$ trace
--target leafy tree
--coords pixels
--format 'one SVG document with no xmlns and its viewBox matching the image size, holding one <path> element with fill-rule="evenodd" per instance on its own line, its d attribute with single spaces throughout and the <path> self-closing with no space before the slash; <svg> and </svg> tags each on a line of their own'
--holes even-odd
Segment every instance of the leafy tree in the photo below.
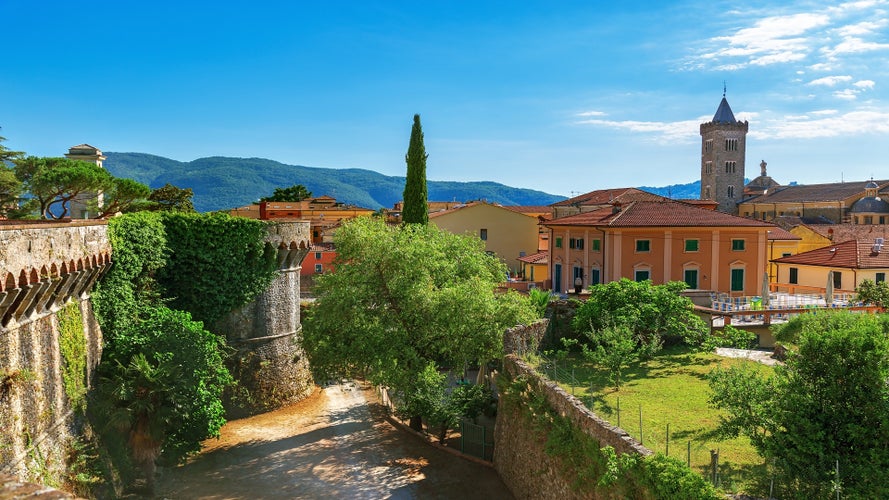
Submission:
<svg viewBox="0 0 889 500">
<path fill-rule="evenodd" d="M 313 193 L 301 184 L 297 184 L 286 188 L 275 188 L 272 196 L 260 198 L 260 202 L 298 202 L 311 197 Z"/>
<path fill-rule="evenodd" d="M 192 188 L 180 188 L 168 183 L 163 186 L 153 190 L 148 197 L 148 201 L 152 202 L 153 206 L 148 209 L 152 210 L 169 211 L 176 212 L 193 213 L 195 210 L 192 200 L 194 194 Z"/>
<path fill-rule="evenodd" d="M 15 169 L 17 177 L 22 181 L 26 191 L 36 200 L 40 217 L 46 219 L 61 219 L 69 216 L 70 202 L 82 194 L 94 193 L 111 189 L 114 183 L 113 178 L 106 170 L 93 163 L 65 158 L 41 158 L 30 156 L 23 159 L 17 160 Z"/>
<path fill-rule="evenodd" d="M 4 164 L 0 164 L 0 216 L 5 216 L 17 208 L 22 190 L 22 183 L 16 176 L 14 170 L 8 167 Z"/>
<path fill-rule="evenodd" d="M 589 299 L 577 309 L 572 325 L 579 334 L 592 334 L 590 338 L 595 342 L 597 341 L 595 333 L 609 327 L 627 327 L 634 333 L 637 344 L 644 349 L 641 353 L 644 357 L 655 353 L 659 349 L 664 337 L 684 340 L 690 344 L 697 345 L 702 342 L 708 331 L 706 324 L 693 312 L 691 300 L 678 294 L 688 286 L 682 282 L 672 282 L 662 285 L 654 285 L 649 281 L 638 282 L 623 278 L 622 280 L 591 286 Z"/>
<path fill-rule="evenodd" d="M 110 183 L 108 188 L 103 192 L 103 204 L 101 207 L 95 206 L 92 209 L 99 214 L 94 218 L 104 218 L 117 213 L 126 211 L 132 206 L 148 197 L 151 191 L 148 186 L 132 179 L 120 178 L 113 178 Z M 97 205 L 95 202 L 90 205 Z"/>
<path fill-rule="evenodd" d="M 889 303 L 889 285 L 885 281 L 875 282 L 871 280 L 863 280 L 856 290 L 858 300 L 867 304 L 872 304 L 881 307 L 886 307 Z"/>
<path fill-rule="evenodd" d="M 595 363 L 602 365 L 608 369 L 615 386 L 616 390 L 620 391 L 622 369 L 627 366 L 638 357 L 637 345 L 633 331 L 626 325 L 606 327 L 594 334 L 590 334 L 590 337 L 595 339 L 596 346 L 591 350 L 587 345 L 583 345 L 583 351 L 586 358 Z"/>
<path fill-rule="evenodd" d="M 200 322 L 193 321 L 188 313 L 160 307 L 151 310 L 143 320 L 135 324 L 126 332 L 117 332 L 114 350 L 105 353 L 109 361 L 103 360 L 103 382 L 101 386 L 110 422 L 127 433 L 134 457 L 145 469 L 150 482 L 154 460 L 161 456 L 171 463 L 175 463 L 200 450 L 201 441 L 219 435 L 219 430 L 225 421 L 221 397 L 223 388 L 232 381 L 223 363 L 221 338 L 205 330 Z"/>
<path fill-rule="evenodd" d="M 7 141 L 5 137 L 0 136 L 0 164 L 4 165 L 8 162 L 11 162 L 19 158 L 25 154 L 22 152 L 14 151 L 10 150 L 3 145 L 2 142 Z"/>
<path fill-rule="evenodd" d="M 711 404 L 727 411 L 719 429 L 727 436 L 746 435 L 789 486 L 794 496 L 824 498 L 839 488 L 844 498 L 886 498 L 889 494 L 889 414 L 889 321 L 886 317 L 843 312 L 801 316 L 798 336 L 799 342 L 798 352 L 791 352 L 785 367 L 777 369 L 773 378 L 765 379 L 752 372 L 738 369 L 714 372 L 711 382 Z M 834 474 L 839 463 L 839 478 Z"/>
<path fill-rule="evenodd" d="M 406 155 L 407 170 L 406 181 L 403 196 L 403 202 L 402 219 L 404 223 L 411 223 L 428 224 L 428 211 L 426 177 L 426 161 L 428 156 L 425 150 L 423 134 L 419 114 L 415 114 L 408 151 Z"/>
<path fill-rule="evenodd" d="M 338 255 L 335 271 L 316 278 L 316 302 L 304 320 L 304 344 L 318 379 L 347 374 L 365 374 L 374 383 L 388 386 L 405 401 L 420 389 L 415 383 L 429 366 L 463 368 L 468 362 L 483 366 L 502 355 L 502 336 L 506 328 L 533 320 L 536 316 L 526 297 L 513 292 L 494 293 L 505 272 L 505 267 L 500 261 L 485 254 L 480 240 L 442 231 L 432 225 L 412 224 L 393 227 L 376 218 L 365 217 L 346 222 L 337 232 L 335 238 Z M 412 415 L 412 425 L 417 429 L 421 423 L 420 415 Z"/>
</svg>

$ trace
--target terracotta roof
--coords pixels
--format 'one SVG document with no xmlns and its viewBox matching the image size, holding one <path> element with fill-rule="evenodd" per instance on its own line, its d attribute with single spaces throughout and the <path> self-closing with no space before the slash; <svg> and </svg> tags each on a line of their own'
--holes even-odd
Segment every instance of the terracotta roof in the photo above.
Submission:
<svg viewBox="0 0 889 500">
<path fill-rule="evenodd" d="M 615 188 L 609 189 L 597 190 L 570 198 L 550 205 L 552 207 L 561 206 L 584 205 L 602 205 L 614 202 L 626 203 L 639 200 L 660 200 L 667 199 L 661 196 L 634 188 Z"/>
<path fill-rule="evenodd" d="M 778 241 L 779 240 L 801 240 L 802 238 L 778 226 L 768 231 L 768 240 Z"/>
<path fill-rule="evenodd" d="M 864 193 L 865 180 L 849 182 L 818 184 L 785 186 L 772 189 L 766 194 L 747 199 L 742 202 L 762 203 L 803 202 L 832 201 L 843 200 Z M 889 180 L 875 181 L 879 184 L 881 189 L 885 189 L 889 184 Z"/>
<path fill-rule="evenodd" d="M 464 204 L 459 204 L 453 207 L 446 209 L 439 210 L 432 212 L 428 214 L 429 218 L 434 218 L 446 214 L 452 213 L 462 209 L 478 205 L 485 203 L 475 201 Z"/>
<path fill-rule="evenodd" d="M 838 242 L 851 240 L 868 241 L 872 241 L 878 237 L 883 237 L 885 241 L 889 241 L 889 226 L 885 225 L 864 225 L 842 224 L 819 224 L 815 225 L 806 225 L 807 228 L 820 235 Z"/>
<path fill-rule="evenodd" d="M 883 245 L 881 249 L 877 252 L 873 240 L 866 241 L 860 240 L 849 240 L 841 243 L 786 257 L 773 260 L 773 262 L 828 267 L 857 269 L 878 268 L 889 268 L 889 246 Z"/>
<path fill-rule="evenodd" d="M 537 253 L 518 258 L 517 260 L 523 262 L 533 264 L 548 264 L 548 251 L 543 251 Z"/>
<path fill-rule="evenodd" d="M 525 214 L 537 215 L 538 214 L 551 214 L 552 210 L 550 206 L 505 206 L 504 204 L 503 208 L 517 212 Z"/>
<path fill-rule="evenodd" d="M 547 226 L 567 226 L 576 225 L 623 227 L 754 227 L 775 228 L 774 224 L 768 222 L 736 216 L 666 199 L 660 201 L 636 201 L 617 210 L 611 207 L 559 218 L 543 224 Z"/>
</svg>

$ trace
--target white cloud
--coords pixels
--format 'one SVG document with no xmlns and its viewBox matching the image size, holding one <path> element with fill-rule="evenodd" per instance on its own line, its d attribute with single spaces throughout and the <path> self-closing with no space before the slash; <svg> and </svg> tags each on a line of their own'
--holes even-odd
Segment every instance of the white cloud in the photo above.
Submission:
<svg viewBox="0 0 889 500">
<path fill-rule="evenodd" d="M 840 27 L 836 31 L 841 37 L 850 37 L 861 36 L 873 33 L 883 28 L 889 24 L 889 20 L 883 19 L 876 21 L 865 21 Z"/>
<path fill-rule="evenodd" d="M 846 100 L 855 100 L 859 92 L 852 89 L 845 89 L 843 90 L 838 90 L 833 92 L 833 96 L 839 99 Z"/>
<path fill-rule="evenodd" d="M 821 110 L 811 111 L 809 114 L 817 116 L 824 116 L 835 115 L 839 113 L 839 111 L 835 109 L 824 109 L 826 110 Z"/>
<path fill-rule="evenodd" d="M 872 80 L 861 80 L 856 82 L 853 85 L 856 87 L 864 89 L 873 89 L 876 83 Z"/>
<path fill-rule="evenodd" d="M 584 117 L 602 116 L 606 116 L 608 114 L 602 111 L 585 111 L 587 112 L 583 112 L 577 113 L 577 116 Z"/>
<path fill-rule="evenodd" d="M 593 119 L 579 121 L 578 124 L 600 126 L 608 128 L 652 135 L 657 142 L 692 142 L 695 137 L 699 136 L 700 124 L 709 121 L 711 117 L 702 117 L 698 119 L 673 122 L 655 122 L 626 120 L 620 121 Z"/>
<path fill-rule="evenodd" d="M 832 87 L 837 85 L 839 83 L 849 82 L 853 79 L 852 76 L 846 75 L 839 75 L 833 76 L 823 77 L 809 82 L 808 85 L 817 86 L 819 85 Z"/>
<path fill-rule="evenodd" d="M 889 134 L 889 110 L 857 110 L 842 114 L 833 114 L 816 119 L 803 121 L 774 120 L 757 126 L 755 132 L 753 126 L 749 135 L 762 139 L 815 138 L 862 135 L 869 134 Z"/>
</svg>

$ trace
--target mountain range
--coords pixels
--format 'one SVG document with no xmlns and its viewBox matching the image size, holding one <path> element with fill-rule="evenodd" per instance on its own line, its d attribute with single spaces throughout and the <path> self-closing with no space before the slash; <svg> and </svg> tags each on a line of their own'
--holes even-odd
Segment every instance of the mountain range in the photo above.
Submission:
<svg viewBox="0 0 889 500">
<path fill-rule="evenodd" d="M 209 157 L 183 162 L 151 154 L 106 152 L 105 168 L 114 176 L 135 179 L 156 189 L 168 183 L 181 188 L 191 188 L 194 192 L 194 206 L 201 212 L 223 210 L 247 205 L 272 194 L 275 188 L 302 184 L 316 196 L 328 195 L 345 204 L 374 209 L 389 208 L 401 200 L 405 182 L 405 177 L 387 176 L 367 169 L 337 169 L 290 165 L 267 159 L 255 158 Z M 494 182 L 427 181 L 428 200 L 433 201 L 461 201 L 484 200 L 505 205 L 547 205 L 563 200 L 564 196 L 555 195 L 532 189 L 511 187 Z M 700 194 L 700 180 L 688 183 L 657 187 L 640 186 L 639 189 L 675 199 L 697 199 Z M 605 187 L 590 185 L 589 191 Z"/>
<path fill-rule="evenodd" d="M 246 205 L 272 194 L 275 188 L 303 184 L 314 196 L 328 195 L 345 204 L 374 209 L 390 208 L 401 199 L 406 178 L 385 175 L 366 169 L 336 169 L 289 165 L 268 159 L 254 158 L 210 157 L 184 162 L 150 154 L 105 152 L 104 166 L 114 177 L 131 178 L 156 189 L 168 183 L 181 188 L 191 188 L 194 192 L 193 201 L 196 209 L 202 212 L 228 209 Z M 505 205 L 548 205 L 566 198 L 536 190 L 512 187 L 494 182 L 427 181 L 428 200 L 433 201 L 457 201 L 484 200 Z"/>
</svg>

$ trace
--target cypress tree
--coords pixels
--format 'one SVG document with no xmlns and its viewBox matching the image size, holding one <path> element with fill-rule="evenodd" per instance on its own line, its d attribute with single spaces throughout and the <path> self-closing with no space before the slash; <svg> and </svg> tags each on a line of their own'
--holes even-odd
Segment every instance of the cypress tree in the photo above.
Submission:
<svg viewBox="0 0 889 500">
<path fill-rule="evenodd" d="M 428 224 L 427 192 L 426 179 L 426 160 L 428 156 L 425 151 L 423 135 L 419 114 L 415 114 L 410 140 L 409 148 L 405 158 L 407 165 L 406 183 L 403 195 L 403 202 L 402 219 L 403 223 L 413 223 Z"/>
</svg>

